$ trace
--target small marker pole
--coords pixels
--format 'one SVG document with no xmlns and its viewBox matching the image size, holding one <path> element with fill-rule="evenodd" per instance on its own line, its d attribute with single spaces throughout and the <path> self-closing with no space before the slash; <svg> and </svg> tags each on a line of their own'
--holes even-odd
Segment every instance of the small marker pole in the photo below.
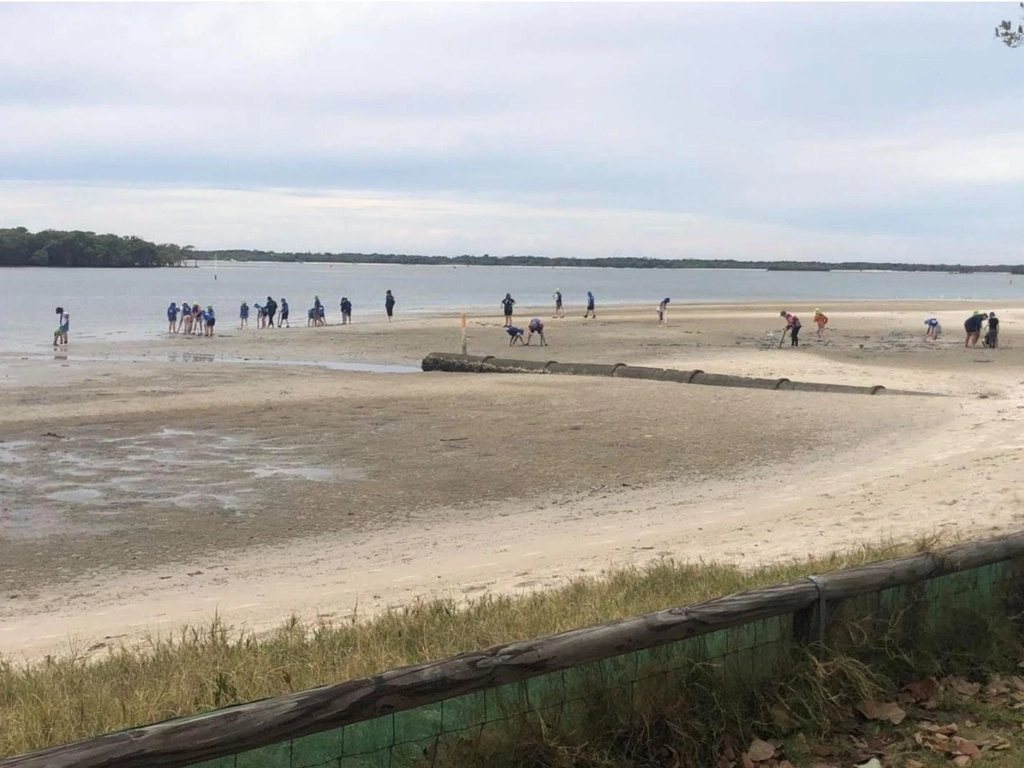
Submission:
<svg viewBox="0 0 1024 768">
<path fill-rule="evenodd" d="M 462 312 L 461 317 L 461 353 L 464 357 L 467 353 L 467 338 L 466 334 L 467 322 L 467 314 Z"/>
</svg>

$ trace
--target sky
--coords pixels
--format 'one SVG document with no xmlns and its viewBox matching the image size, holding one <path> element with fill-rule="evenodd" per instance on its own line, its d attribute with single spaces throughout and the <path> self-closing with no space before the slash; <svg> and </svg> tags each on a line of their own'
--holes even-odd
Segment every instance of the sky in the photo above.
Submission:
<svg viewBox="0 0 1024 768">
<path fill-rule="evenodd" d="M 1021 15 L 1017 3 L 720 3 L 342 3 L 0 3 L 0 225 L 113 232 L 203 248 L 434 254 L 460 254 L 1012 263 L 1024 261 L 1024 50 L 1008 50 L 992 38 L 997 22 Z"/>
</svg>

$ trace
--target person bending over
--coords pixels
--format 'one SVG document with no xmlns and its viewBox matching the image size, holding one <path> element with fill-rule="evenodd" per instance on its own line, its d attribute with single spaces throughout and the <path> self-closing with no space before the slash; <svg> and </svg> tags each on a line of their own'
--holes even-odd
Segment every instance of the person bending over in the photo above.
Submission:
<svg viewBox="0 0 1024 768">
<path fill-rule="evenodd" d="M 540 344 L 542 346 L 547 346 L 544 334 L 544 325 L 539 318 L 532 318 L 528 326 L 529 333 L 525 342 L 528 346 L 534 333 L 539 334 Z"/>
<path fill-rule="evenodd" d="M 504 327 L 510 338 L 509 347 L 514 346 L 517 342 L 521 345 L 525 344 L 523 337 L 523 330 L 513 325 L 509 325 Z"/>
<path fill-rule="evenodd" d="M 784 310 L 780 312 L 780 317 L 786 318 L 786 326 L 783 333 L 789 330 L 791 341 L 791 346 L 795 347 L 799 346 L 799 342 L 798 338 L 801 325 L 799 318 L 795 315 Z"/>
</svg>

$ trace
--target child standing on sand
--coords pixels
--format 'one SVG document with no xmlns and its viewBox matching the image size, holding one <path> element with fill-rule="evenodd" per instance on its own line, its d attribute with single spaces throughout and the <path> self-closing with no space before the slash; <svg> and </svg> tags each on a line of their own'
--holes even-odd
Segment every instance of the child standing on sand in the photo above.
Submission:
<svg viewBox="0 0 1024 768">
<path fill-rule="evenodd" d="M 659 304 L 657 312 L 658 314 L 658 325 L 667 325 L 667 307 L 670 302 L 670 298 L 666 296 Z"/>
<path fill-rule="evenodd" d="M 814 315 L 813 320 L 817 327 L 817 341 L 824 341 L 825 339 L 824 331 L 828 321 L 828 317 L 817 308 L 814 311 Z"/>
<path fill-rule="evenodd" d="M 589 316 L 596 319 L 595 303 L 595 299 L 593 294 L 590 290 L 587 293 L 587 307 L 584 316 L 585 319 Z"/>
<path fill-rule="evenodd" d="M 512 325 L 513 307 L 515 302 L 510 293 L 506 293 L 505 297 L 501 302 L 504 312 L 504 324 L 506 328 Z"/>
<path fill-rule="evenodd" d="M 239 316 L 240 319 L 239 330 L 247 328 L 249 313 L 249 307 L 246 301 L 243 300 L 242 304 L 240 305 Z"/>
</svg>

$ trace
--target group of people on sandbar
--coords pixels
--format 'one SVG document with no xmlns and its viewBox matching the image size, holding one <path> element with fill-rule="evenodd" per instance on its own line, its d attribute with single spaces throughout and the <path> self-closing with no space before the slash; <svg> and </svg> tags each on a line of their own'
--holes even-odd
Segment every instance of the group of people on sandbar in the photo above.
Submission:
<svg viewBox="0 0 1024 768">
<path fill-rule="evenodd" d="M 206 336 L 213 336 L 216 323 L 215 311 L 212 305 L 207 305 L 206 309 L 202 309 L 199 303 L 183 302 L 180 307 L 173 300 L 166 310 L 168 324 L 168 333 L 182 333 L 187 335 Z"/>
<path fill-rule="evenodd" d="M 167 307 L 168 333 L 212 336 L 216 321 L 213 305 L 208 305 L 204 311 L 198 303 L 183 302 L 180 306 L 173 302 Z M 255 313 L 257 328 L 290 328 L 290 307 L 286 298 L 282 297 L 279 304 L 272 296 L 267 296 L 265 303 L 254 302 L 251 308 L 248 302 L 243 300 L 239 308 L 239 330 L 248 329 L 250 314 Z M 326 325 L 326 309 L 317 294 L 312 307 L 307 310 L 307 327 L 317 327 Z M 346 295 L 340 299 L 341 325 L 352 323 L 352 302 Z M 391 291 L 386 290 L 384 306 L 389 322 L 392 320 L 396 300 Z M 55 332 L 55 345 L 60 338 L 66 339 L 66 329 L 61 337 Z M 58 315 L 64 311 L 58 308 Z M 61 327 L 67 324 L 62 320 Z"/>
</svg>

